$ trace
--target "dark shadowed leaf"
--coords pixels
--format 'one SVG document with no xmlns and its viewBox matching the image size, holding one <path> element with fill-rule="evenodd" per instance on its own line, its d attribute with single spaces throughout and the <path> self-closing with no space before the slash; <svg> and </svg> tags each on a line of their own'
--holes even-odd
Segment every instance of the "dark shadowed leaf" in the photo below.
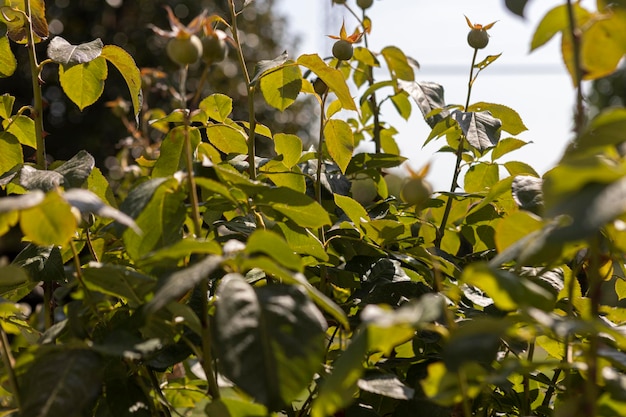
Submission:
<svg viewBox="0 0 626 417">
<path fill-rule="evenodd" d="M 468 362 L 477 362 L 485 366 L 489 366 L 496 357 L 501 342 L 501 338 L 512 324 L 506 320 L 491 318 L 481 318 L 463 323 L 451 336 L 444 348 L 443 355 L 444 360 L 447 369 L 453 372 L 457 371 L 462 365 Z"/>
<path fill-rule="evenodd" d="M 154 296 L 146 306 L 146 311 L 150 312 L 154 312 L 160 309 L 166 305 L 171 301 L 178 299 L 196 286 L 204 279 L 208 279 L 209 275 L 215 271 L 221 266 L 222 257 L 212 255 L 189 267 L 176 272 L 167 277 L 159 287 Z"/>
<path fill-rule="evenodd" d="M 458 123 L 469 144 L 476 149 L 482 152 L 496 145 L 499 141 L 501 130 L 501 122 L 495 118 L 488 112 L 468 112 L 454 111 L 452 116 Z"/>
<path fill-rule="evenodd" d="M 521 17 L 524 17 L 524 10 L 528 2 L 528 0 L 505 0 L 505 4 L 508 9 L 513 13 Z"/>
<path fill-rule="evenodd" d="M 432 128 L 449 114 L 448 110 L 443 110 L 436 114 L 430 115 L 433 110 L 440 109 L 444 109 L 445 105 L 444 94 L 444 89 L 441 85 L 431 82 L 411 82 L 399 80 L 397 86 L 409 94 L 417 104 L 423 116 L 428 124 Z"/>
<path fill-rule="evenodd" d="M 62 175 L 65 179 L 64 185 L 68 188 L 80 188 L 88 178 L 95 165 L 95 159 L 87 152 L 82 150 L 73 157 L 54 170 L 56 172 Z"/>
<path fill-rule="evenodd" d="M 222 398 L 212 402 L 206 406 L 205 411 L 207 416 L 224 417 L 238 417 L 242 416 L 251 417 L 265 417 L 269 415 L 267 408 L 260 404 L 244 401 L 234 398 Z"/>
<path fill-rule="evenodd" d="M 216 330 L 218 353 L 224 374 L 258 402 L 265 405 L 271 410 L 277 410 L 295 399 L 310 383 L 315 373 L 319 371 L 321 361 L 325 352 L 325 335 L 326 323 L 320 312 L 301 290 L 294 286 L 278 284 L 257 288 L 250 286 L 241 276 L 232 274 L 224 278 L 217 291 L 216 320 Z"/>
<path fill-rule="evenodd" d="M 6 300 L 17 302 L 29 293 L 38 285 L 38 283 L 30 280 L 28 275 L 24 269 L 13 265 L 0 267 L 0 297 Z"/>
<path fill-rule="evenodd" d="M 63 265 L 63 260 L 58 246 L 38 246 L 30 243 L 16 256 L 12 263 L 14 265 L 19 266 L 24 269 L 35 283 L 41 281 L 48 282 L 57 281 L 61 281 L 65 279 L 65 273 Z"/>
<path fill-rule="evenodd" d="M 529 211 L 536 214 L 541 215 L 543 207 L 542 179 L 533 176 L 521 175 L 514 178 L 511 188 L 514 201 L 516 202 L 521 209 Z"/>
<path fill-rule="evenodd" d="M 83 279 L 87 287 L 91 290 L 118 297 L 125 299 L 130 306 L 135 308 L 144 303 L 147 294 L 151 292 L 156 283 L 156 279 L 152 278 L 126 267 L 115 265 L 110 265 L 92 262 L 86 267 L 82 269 Z"/>
<path fill-rule="evenodd" d="M 93 405 L 101 389 L 102 379 L 102 362 L 98 355 L 86 349 L 63 349 L 56 348 L 45 351 L 39 355 L 19 379 L 19 383 L 21 395 L 22 415 L 37 417 L 53 417 L 57 416 L 78 417 L 89 411 Z"/>
<path fill-rule="evenodd" d="M 92 61 L 101 55 L 103 47 L 103 43 L 99 38 L 93 41 L 77 45 L 73 45 L 60 36 L 56 36 L 49 43 L 47 51 L 48 57 L 57 63 L 64 65 L 71 65 L 85 63 Z"/>
</svg>

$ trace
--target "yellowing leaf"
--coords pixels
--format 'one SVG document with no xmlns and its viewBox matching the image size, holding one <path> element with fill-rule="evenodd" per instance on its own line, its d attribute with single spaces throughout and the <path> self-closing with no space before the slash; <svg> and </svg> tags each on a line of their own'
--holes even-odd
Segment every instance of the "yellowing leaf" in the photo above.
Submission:
<svg viewBox="0 0 626 417">
<path fill-rule="evenodd" d="M 81 111 L 88 106 L 94 103 L 102 94 L 104 87 L 104 81 L 107 77 L 108 72 L 105 58 L 101 56 L 94 60 L 83 64 L 79 64 L 67 67 L 63 65 L 59 66 L 59 77 L 61 85 L 66 95 L 78 106 Z"/>
<path fill-rule="evenodd" d="M 328 151 L 331 157 L 337 164 L 341 170 L 344 174 L 351 159 L 354 149 L 354 137 L 350 125 L 344 121 L 332 119 L 328 121 L 324 129 L 324 134 Z"/>
<path fill-rule="evenodd" d="M 113 45 L 107 45 L 102 50 L 101 56 L 118 69 L 125 81 L 128 87 L 133 105 L 134 113 L 137 116 L 141 109 L 141 74 L 131 55 L 121 48 Z"/>
<path fill-rule="evenodd" d="M 0 78 L 10 77 L 15 71 L 17 67 L 17 62 L 15 56 L 14 56 L 10 47 L 9 40 L 7 37 L 3 36 L 4 37 L 0 37 Z"/>
<path fill-rule="evenodd" d="M 6 0 L 1 4 L 6 6 L 0 15 L 0 20 L 6 24 L 8 30 L 7 34 L 10 39 L 18 43 L 27 43 L 27 38 L 28 22 L 25 15 L 28 11 L 25 0 Z M 44 0 L 30 0 L 30 6 L 32 26 L 35 42 L 38 43 L 43 39 L 47 38 L 49 34 L 47 21 L 45 15 L 45 4 Z"/>
<path fill-rule="evenodd" d="M 337 69 L 329 67 L 318 55 L 310 54 L 312 55 L 303 55 L 299 57 L 297 63 L 309 69 L 322 79 L 331 91 L 336 94 L 344 109 L 357 111 L 357 108 L 346 82 L 341 72 Z"/>
<path fill-rule="evenodd" d="M 263 95 L 268 104 L 278 110 L 283 111 L 293 103 L 301 90 L 302 84 L 302 77 L 300 69 L 293 61 L 288 61 L 285 65 L 268 71 L 260 77 L 260 88 Z"/>
</svg>

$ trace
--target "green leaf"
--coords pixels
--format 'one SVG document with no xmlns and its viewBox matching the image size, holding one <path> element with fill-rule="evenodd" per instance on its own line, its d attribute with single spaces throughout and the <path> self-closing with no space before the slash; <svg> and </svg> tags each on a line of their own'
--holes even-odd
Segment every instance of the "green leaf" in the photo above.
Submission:
<svg viewBox="0 0 626 417">
<path fill-rule="evenodd" d="M 357 111 L 357 108 L 346 82 L 341 71 L 337 69 L 329 67 L 318 55 L 310 54 L 312 55 L 303 55 L 298 58 L 297 63 L 309 69 L 325 82 L 329 89 L 336 94 L 344 109 Z"/>
<path fill-rule="evenodd" d="M 409 63 L 405 54 L 398 48 L 394 46 L 389 46 L 382 49 L 381 53 L 386 62 L 393 79 L 399 79 L 407 81 L 414 81 L 414 72 L 412 67 Z"/>
<path fill-rule="evenodd" d="M 20 225 L 25 237 L 40 245 L 57 245 L 61 246 L 66 244 L 73 238 L 77 225 L 76 219 L 71 211 L 71 207 L 61 196 L 58 192 L 50 192 L 45 197 L 43 201 L 37 206 L 23 210 L 20 215 Z"/>
<path fill-rule="evenodd" d="M 29 276 L 24 269 L 14 265 L 0 266 L 0 297 L 6 300 L 17 302 L 33 290 L 38 284 L 38 282 L 29 279 Z"/>
<path fill-rule="evenodd" d="M 278 155 L 282 155 L 282 161 L 286 167 L 290 168 L 297 164 L 302 154 L 302 141 L 298 136 L 291 134 L 277 133 L 279 134 L 274 135 L 274 140 L 275 150 Z"/>
<path fill-rule="evenodd" d="M 218 354 L 225 376 L 260 403 L 272 410 L 279 410 L 292 401 L 310 384 L 315 373 L 319 371 L 325 352 L 325 337 L 326 323 L 320 312 L 301 290 L 294 286 L 278 284 L 256 288 L 249 285 L 241 276 L 233 274 L 224 278 L 218 288 L 215 317 Z"/>
<path fill-rule="evenodd" d="M 337 411 L 354 401 L 354 398 L 358 391 L 358 382 L 364 373 L 363 364 L 368 347 L 367 343 L 368 341 L 366 331 L 360 331 L 352 336 L 351 342 L 339 358 L 334 361 L 332 373 L 320 383 L 318 397 L 314 399 L 311 411 L 311 417 L 325 417 L 335 415 Z"/>
<path fill-rule="evenodd" d="M 102 57 L 112 64 L 120 73 L 125 81 L 130 93 L 130 95 L 133 106 L 135 116 L 136 118 L 141 110 L 142 102 L 142 83 L 140 71 L 131 55 L 121 48 L 114 45 L 106 45 L 102 50 Z"/>
<path fill-rule="evenodd" d="M 517 135 L 529 129 L 527 129 L 518 113 L 511 108 L 504 105 L 484 102 L 480 102 L 469 106 L 468 111 L 481 112 L 488 112 L 502 123 L 502 130 L 506 131 L 513 135 Z"/>
<path fill-rule="evenodd" d="M 228 125 L 218 124 L 206 126 L 206 132 L 210 143 L 214 145 L 219 150 L 227 154 L 247 154 L 248 148 L 246 136 L 239 130 Z"/>
<path fill-rule="evenodd" d="M 257 63 L 256 68 L 255 74 L 250 83 L 251 85 L 256 83 L 264 74 L 285 64 L 288 60 L 288 55 L 286 51 L 280 55 L 272 60 L 262 60 Z"/>
<path fill-rule="evenodd" d="M 369 221 L 369 216 L 367 212 L 363 206 L 359 202 L 347 196 L 343 196 L 339 194 L 334 194 L 334 199 L 335 203 L 346 215 L 352 222 L 356 227 L 360 227 L 361 222 L 365 222 Z"/>
<path fill-rule="evenodd" d="M 156 283 L 156 279 L 142 274 L 127 267 L 122 266 L 90 262 L 87 266 L 81 270 L 84 282 L 88 289 L 117 297 L 124 298 L 131 308 L 136 308 L 145 303 L 147 295 L 151 293 Z"/>
<path fill-rule="evenodd" d="M 10 47 L 9 39 L 5 35 L 0 38 L 0 78 L 4 78 L 9 77 L 14 73 L 17 68 L 17 61 Z"/>
<path fill-rule="evenodd" d="M 441 85 L 431 82 L 408 82 L 399 80 L 398 87 L 407 92 L 411 98 L 415 101 L 427 123 L 432 128 L 449 114 L 448 110 L 443 110 L 435 114 L 430 114 L 435 110 L 445 108 L 444 89 Z"/>
<path fill-rule="evenodd" d="M 530 50 L 532 51 L 548 42 L 553 37 L 558 33 L 567 30 L 569 27 L 569 22 L 566 5 L 561 5 L 552 9 L 545 14 L 534 33 L 532 38 Z M 582 23 L 583 18 L 588 19 L 589 13 L 578 4 L 573 4 L 575 17 L 578 25 Z"/>
<path fill-rule="evenodd" d="M 268 255 L 280 264 L 292 270 L 302 272 L 303 268 L 302 260 L 279 235 L 271 231 L 265 230 L 257 230 L 249 236 L 245 249 L 245 253 L 252 255 L 256 253 L 263 253 Z"/>
<path fill-rule="evenodd" d="M 70 100 L 76 104 L 81 111 L 86 107 L 96 102 L 101 95 L 104 89 L 104 81 L 107 77 L 108 72 L 106 64 L 106 60 L 103 57 L 99 57 L 94 60 L 83 64 L 78 64 L 71 66 L 59 66 L 59 79 L 63 90 Z"/>
<path fill-rule="evenodd" d="M 150 252 L 171 245 L 182 238 L 182 227 L 186 217 L 187 210 L 184 204 L 186 196 L 180 188 L 177 179 L 168 179 L 155 190 L 149 201 L 134 220 L 143 233 L 139 234 L 133 229 L 127 229 L 123 235 L 123 239 L 129 255 L 134 259 L 140 258 Z"/>
<path fill-rule="evenodd" d="M 523 162 L 517 161 L 509 161 L 505 163 L 504 162 L 504 166 L 508 172 L 511 176 L 526 175 L 537 177 L 540 175 L 529 165 Z"/>
<path fill-rule="evenodd" d="M 351 127 L 347 122 L 335 119 L 331 119 L 326 124 L 324 128 L 324 135 L 328 151 L 333 160 L 335 161 L 343 173 L 345 173 L 347 167 L 351 160 L 355 145 L 354 144 L 354 139 Z"/>
<path fill-rule="evenodd" d="M 476 362 L 486 367 L 490 366 L 496 358 L 502 339 L 506 332 L 512 325 L 508 320 L 499 319 L 488 317 L 482 317 L 477 319 L 467 321 L 461 324 L 451 336 L 444 348 L 443 353 L 443 358 L 447 369 L 451 372 L 457 372 L 464 364 Z"/>
<path fill-rule="evenodd" d="M 64 186 L 67 188 L 81 188 L 90 175 L 95 166 L 95 159 L 88 152 L 81 150 L 73 157 L 55 169 L 54 171 L 64 176 Z"/>
<path fill-rule="evenodd" d="M 617 145 L 624 142 L 623 132 L 626 130 L 626 109 L 622 108 L 607 108 L 591 120 L 589 124 L 568 150 L 569 153 L 580 152 L 609 145 Z"/>
<path fill-rule="evenodd" d="M 522 147 L 527 145 L 529 143 L 522 140 L 514 138 L 504 138 L 506 139 L 500 140 L 492 152 L 491 157 L 492 162 L 494 162 L 498 159 L 505 155 Z"/>
<path fill-rule="evenodd" d="M 67 68 L 73 65 L 87 63 L 96 59 L 101 55 L 103 48 L 103 44 L 100 38 L 93 41 L 77 45 L 73 45 L 60 36 L 55 36 L 50 42 L 47 49 L 47 55 L 52 61 L 62 65 Z"/>
<path fill-rule="evenodd" d="M 465 176 L 464 181 L 464 188 L 465 192 L 476 193 L 491 189 L 499 180 L 499 168 L 497 164 L 487 163 L 482 162 L 471 166 Z"/>
<path fill-rule="evenodd" d="M 502 54 L 500 53 L 501 54 L 493 55 L 489 55 L 484 59 L 480 62 L 474 65 L 474 68 L 476 68 L 479 70 L 478 72 L 482 71 L 498 59 Z M 476 76 L 475 74 L 474 79 L 475 81 L 477 74 Z"/>
<path fill-rule="evenodd" d="M 39 281 L 48 282 L 60 282 L 66 278 L 64 268 L 62 256 L 58 246 L 40 246 L 30 243 L 13 259 L 12 264 L 22 268 L 30 275 L 32 283 L 38 283 Z"/>
<path fill-rule="evenodd" d="M 409 102 L 407 93 L 403 91 L 403 92 L 398 93 L 391 96 L 391 100 L 399 114 L 404 120 L 408 120 L 411 114 L 411 110 L 412 110 L 410 102 Z"/>
<path fill-rule="evenodd" d="M 496 224 L 495 231 L 495 241 L 497 252 L 502 252 L 524 237 L 533 232 L 541 229 L 543 225 L 540 219 L 536 216 L 530 213 L 522 211 L 510 213 Z"/>
<path fill-rule="evenodd" d="M 224 122 L 232 112 L 233 108 L 233 103 L 231 98 L 223 94 L 214 93 L 205 98 L 199 103 L 198 107 L 205 112 L 208 117 L 218 122 Z"/>
<path fill-rule="evenodd" d="M 349 165 L 346 171 L 346 175 L 354 174 L 360 171 L 385 168 L 394 168 L 399 166 L 407 160 L 405 157 L 397 155 L 382 153 L 378 154 L 370 153 L 356 153 L 351 160 Z"/>
<path fill-rule="evenodd" d="M 124 213 L 106 204 L 95 194 L 88 190 L 76 188 L 64 192 L 62 195 L 63 199 L 68 202 L 71 206 L 77 208 L 82 215 L 93 214 L 100 217 L 109 218 L 114 220 L 121 224 L 129 227 L 139 234 L 143 233 L 142 232 L 132 218 Z"/>
<path fill-rule="evenodd" d="M 18 378 L 21 398 L 21 414 L 31 416 L 75 416 L 80 415 L 79 410 L 86 410 L 92 408 L 101 390 L 103 369 L 102 361 L 98 355 L 86 349 L 49 348 L 44 350 L 44 354 L 39 354 L 24 373 Z M 44 385 L 48 389 L 41 389 Z"/>
<path fill-rule="evenodd" d="M 515 176 L 512 185 L 512 195 L 515 202 L 521 209 L 529 211 L 538 215 L 542 214 L 543 208 L 543 198 L 542 187 L 543 181 L 539 178 L 532 176 L 525 175 Z"/>
<path fill-rule="evenodd" d="M 542 287 L 526 278 L 514 274 L 508 271 L 493 268 L 485 263 L 475 263 L 467 266 L 463 271 L 460 280 L 465 283 L 477 287 L 486 293 L 493 301 L 496 307 L 506 311 L 515 310 L 519 307 L 535 307 L 547 311 L 551 310 L 554 304 L 555 298 L 552 294 Z"/>
<path fill-rule="evenodd" d="M 177 264 L 182 260 L 189 258 L 193 254 L 202 254 L 206 255 L 211 254 L 221 254 L 222 250 L 220 244 L 214 240 L 199 240 L 187 238 L 179 241 L 169 246 L 150 253 L 144 258 L 136 263 L 142 267 L 142 268 L 161 264 Z"/>
<path fill-rule="evenodd" d="M 259 193 L 253 196 L 254 202 L 262 208 L 266 207 L 276 211 L 288 218 L 301 227 L 310 228 L 317 228 L 331 224 L 330 217 L 324 208 L 311 198 L 306 195 L 291 189 L 282 187 L 276 188 L 268 188 L 263 190 L 259 190 Z"/>
<path fill-rule="evenodd" d="M 171 185 L 172 179 L 164 178 L 155 178 L 143 182 L 131 189 L 126 198 L 120 205 L 120 210 L 128 215 L 132 218 L 137 218 L 151 199 L 157 189 L 168 180 L 170 180 L 170 187 Z"/>
<path fill-rule="evenodd" d="M 35 127 L 33 119 L 23 115 L 19 115 L 3 122 L 6 132 L 13 134 L 18 139 L 21 144 L 28 146 L 32 148 L 36 148 L 36 142 Z"/>
<path fill-rule="evenodd" d="M 476 149 L 482 152 L 498 144 L 500 136 L 501 122 L 495 118 L 488 112 L 468 112 L 454 111 L 452 116 L 458 123 L 469 144 Z"/>
<path fill-rule="evenodd" d="M 0 118 L 5 119 L 5 120 L 11 118 L 12 114 L 12 110 L 15 102 L 15 97 L 8 94 L 9 93 L 5 93 L 0 96 Z"/>
<path fill-rule="evenodd" d="M 224 417 L 265 417 L 272 416 L 268 412 L 265 406 L 251 402 L 247 402 L 234 398 L 219 398 L 221 399 L 212 401 L 206 406 L 205 411 L 207 416 Z"/>
<path fill-rule="evenodd" d="M 23 151 L 21 145 L 16 137 L 10 133 L 2 131 L 4 132 L 0 132 L 0 174 L 8 173 L 11 169 L 24 163 Z"/>
<path fill-rule="evenodd" d="M 290 248 L 302 255 L 309 255 L 323 261 L 328 261 L 329 258 L 321 241 L 312 233 L 306 229 L 298 227 L 294 225 L 288 225 L 284 223 L 277 223 L 275 227 L 280 230 L 280 232 L 288 243 Z"/>
<path fill-rule="evenodd" d="M 528 0 L 505 0 L 505 4 L 508 9 L 513 13 L 521 17 L 524 17 L 524 10 L 528 2 Z"/>
<path fill-rule="evenodd" d="M 187 268 L 174 272 L 165 278 L 160 285 L 154 296 L 146 306 L 146 311 L 152 313 L 157 311 L 164 307 L 170 302 L 178 299 L 194 288 L 204 279 L 208 279 L 211 274 L 221 267 L 223 257 L 211 255 L 196 263 Z"/>
<path fill-rule="evenodd" d="M 263 95 L 268 104 L 278 110 L 283 111 L 294 103 L 302 87 L 302 75 L 299 66 L 296 65 L 294 61 L 288 61 L 279 68 L 275 68 L 263 74 L 260 79 L 260 88 Z"/>
<path fill-rule="evenodd" d="M 626 30 L 626 11 L 618 9 L 614 9 L 606 18 L 592 20 L 590 25 L 585 30 L 581 39 L 580 53 L 581 63 L 583 70 L 583 80 L 591 80 L 606 76 L 614 72 L 626 52 L 626 36 L 624 33 Z M 568 67 L 572 75 L 573 68 L 570 64 Z M 570 63 L 574 61 L 568 61 Z"/>
<path fill-rule="evenodd" d="M 201 136 L 198 129 L 181 126 L 177 126 L 169 131 L 161 144 L 160 153 L 151 173 L 153 178 L 160 177 L 167 177 L 172 175 L 177 171 L 182 170 L 186 167 L 185 134 L 189 135 L 189 139 L 192 147 L 191 152 L 193 153 L 198 144 L 201 142 Z"/>
</svg>

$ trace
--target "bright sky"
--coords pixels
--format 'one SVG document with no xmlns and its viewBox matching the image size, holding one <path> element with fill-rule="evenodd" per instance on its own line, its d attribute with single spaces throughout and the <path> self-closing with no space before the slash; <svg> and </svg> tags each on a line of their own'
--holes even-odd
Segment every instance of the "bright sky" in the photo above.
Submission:
<svg viewBox="0 0 626 417">
<path fill-rule="evenodd" d="M 544 47 L 529 54 L 529 45 L 534 31 L 542 16 L 553 7 L 563 4 L 565 0 L 537 0 L 528 2 L 525 21 L 505 9 L 504 0 L 482 0 L 478 1 L 458 0 L 420 1 L 412 0 L 376 0 L 368 13 L 373 21 L 373 29 L 369 39 L 371 50 L 378 51 L 388 45 L 396 45 L 421 64 L 421 70 L 416 75 L 417 81 L 431 81 L 443 85 L 447 104 L 464 104 L 467 90 L 468 73 L 473 51 L 466 43 L 468 28 L 462 15 L 467 15 L 472 22 L 484 24 L 499 21 L 489 32 L 491 36 L 489 45 L 479 53 L 478 59 L 502 53 L 500 58 L 481 73 L 472 90 L 471 102 L 483 101 L 507 105 L 518 112 L 529 129 L 516 137 L 533 143 L 511 154 L 510 159 L 526 162 L 542 174 L 556 164 L 566 143 L 571 139 L 572 115 L 574 92 L 560 56 L 560 39 L 554 39 Z M 299 34 L 303 40 L 298 51 L 289 51 L 293 57 L 305 53 L 318 53 L 323 56 L 329 56 L 332 43 L 325 35 L 338 33 L 343 18 L 350 33 L 357 24 L 351 15 L 343 13 L 343 7 L 326 5 L 332 0 L 280 0 L 277 5 L 289 18 L 290 31 Z M 430 131 L 416 106 L 408 123 L 395 115 L 395 110 L 389 107 L 383 109 L 383 117 L 400 131 L 397 138 L 403 155 L 409 158 L 412 166 L 418 168 L 430 161 L 432 165 L 429 179 L 438 190 L 448 189 L 452 174 L 455 158 L 450 155 L 433 157 L 433 153 L 445 143 L 442 139 L 421 147 Z M 583 0 L 583 6 L 593 8 L 595 1 Z M 355 0 L 347 1 L 356 10 Z M 505 132 L 501 138 L 509 137 Z"/>
</svg>

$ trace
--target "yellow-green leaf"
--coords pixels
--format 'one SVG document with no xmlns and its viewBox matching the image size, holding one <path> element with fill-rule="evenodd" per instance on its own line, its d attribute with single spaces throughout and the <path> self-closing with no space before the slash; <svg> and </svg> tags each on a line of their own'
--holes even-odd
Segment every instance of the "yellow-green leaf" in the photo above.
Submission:
<svg viewBox="0 0 626 417">
<path fill-rule="evenodd" d="M 0 15 L 0 20 L 7 24 L 8 32 L 8 37 L 15 42 L 20 43 L 26 43 L 27 39 L 27 31 L 29 28 L 28 22 L 25 15 L 28 11 L 25 0 L 4 0 L 2 5 L 6 6 Z M 30 0 L 30 7 L 32 26 L 35 42 L 37 43 L 49 36 L 48 24 L 45 15 L 45 0 Z"/>
<path fill-rule="evenodd" d="M 59 77 L 61 85 L 66 95 L 78 106 L 81 111 L 88 106 L 94 103 L 102 94 L 104 87 L 104 81 L 107 77 L 108 72 L 105 58 L 101 56 L 94 60 L 83 64 L 79 64 L 67 67 L 59 65 Z"/>
<path fill-rule="evenodd" d="M 16 137 L 10 133 L 6 132 L 0 132 L 0 174 L 3 174 L 7 172 L 17 165 L 24 163 L 22 147 Z"/>
<path fill-rule="evenodd" d="M 278 133 L 274 137 L 275 150 L 278 155 L 282 155 L 282 163 L 286 166 L 290 168 L 297 164 L 302 154 L 302 141 L 298 136 L 291 134 Z"/>
<path fill-rule="evenodd" d="M 142 83 L 141 78 L 140 71 L 131 55 L 121 48 L 114 45 L 105 45 L 100 55 L 118 69 L 125 81 L 128 87 L 133 105 L 134 113 L 136 115 L 140 112 L 142 103 L 141 102 L 141 87 Z"/>
<path fill-rule="evenodd" d="M 312 54 L 310 55 L 303 55 L 298 58 L 298 64 L 299 64 L 309 69 L 322 79 L 331 91 L 335 93 L 342 104 L 343 108 L 347 110 L 358 110 L 353 99 L 343 74 L 337 69 L 330 67 L 317 55 Z"/>
<path fill-rule="evenodd" d="M 206 128 L 206 132 L 210 143 L 214 145 L 219 150 L 227 154 L 233 153 L 242 154 L 246 154 L 248 149 L 247 146 L 247 140 L 243 133 L 233 127 L 226 125 L 211 125 Z"/>
<path fill-rule="evenodd" d="M 542 228 L 542 221 L 535 215 L 525 211 L 519 211 L 510 214 L 499 221 L 495 228 L 495 242 L 498 252 L 501 252 L 525 236 L 532 232 Z"/>
<path fill-rule="evenodd" d="M 470 106 L 468 111 L 482 112 L 483 111 L 489 111 L 492 116 L 500 120 L 502 124 L 502 130 L 506 131 L 513 135 L 517 135 L 529 129 L 524 124 L 519 114 L 513 109 L 505 105 L 483 102 L 479 102 Z"/>
<path fill-rule="evenodd" d="M 28 146 L 32 148 L 36 148 L 36 142 L 35 125 L 33 119 L 24 115 L 20 115 L 10 120 L 4 120 L 3 125 L 8 132 L 15 136 L 21 144 Z"/>
<path fill-rule="evenodd" d="M 233 108 L 233 103 L 231 98 L 223 94 L 219 94 L 215 93 L 205 98 L 200 102 L 198 107 L 205 112 L 208 117 L 219 122 L 224 122 L 232 112 Z"/>
<path fill-rule="evenodd" d="M 15 57 L 10 47 L 9 39 L 6 36 L 0 37 L 0 78 L 10 77 L 15 71 L 17 67 L 17 62 Z"/>
<path fill-rule="evenodd" d="M 407 81 L 414 81 L 414 73 L 413 69 L 409 63 L 405 54 L 398 48 L 394 46 L 389 46 L 384 48 L 381 52 L 394 79 L 399 79 Z"/>
<path fill-rule="evenodd" d="M 300 92 L 302 87 L 302 75 L 299 67 L 292 61 L 287 61 L 287 63 L 279 68 L 275 68 L 263 74 L 260 79 L 260 89 L 265 99 L 269 105 L 281 111 L 283 111 L 293 103 Z"/>
<path fill-rule="evenodd" d="M 328 151 L 331 157 L 339 167 L 344 174 L 352 157 L 354 149 L 354 139 L 352 130 L 349 124 L 341 120 L 332 119 L 327 122 L 324 128 L 324 135 Z"/>
<path fill-rule="evenodd" d="M 70 204 L 65 201 L 57 192 L 54 191 L 47 194 L 43 202 L 34 207 L 21 211 L 20 216 L 20 226 L 26 238 L 31 240 L 38 245 L 64 245 L 71 240 L 74 235 L 77 225 L 76 219 L 72 213 Z"/>
</svg>

